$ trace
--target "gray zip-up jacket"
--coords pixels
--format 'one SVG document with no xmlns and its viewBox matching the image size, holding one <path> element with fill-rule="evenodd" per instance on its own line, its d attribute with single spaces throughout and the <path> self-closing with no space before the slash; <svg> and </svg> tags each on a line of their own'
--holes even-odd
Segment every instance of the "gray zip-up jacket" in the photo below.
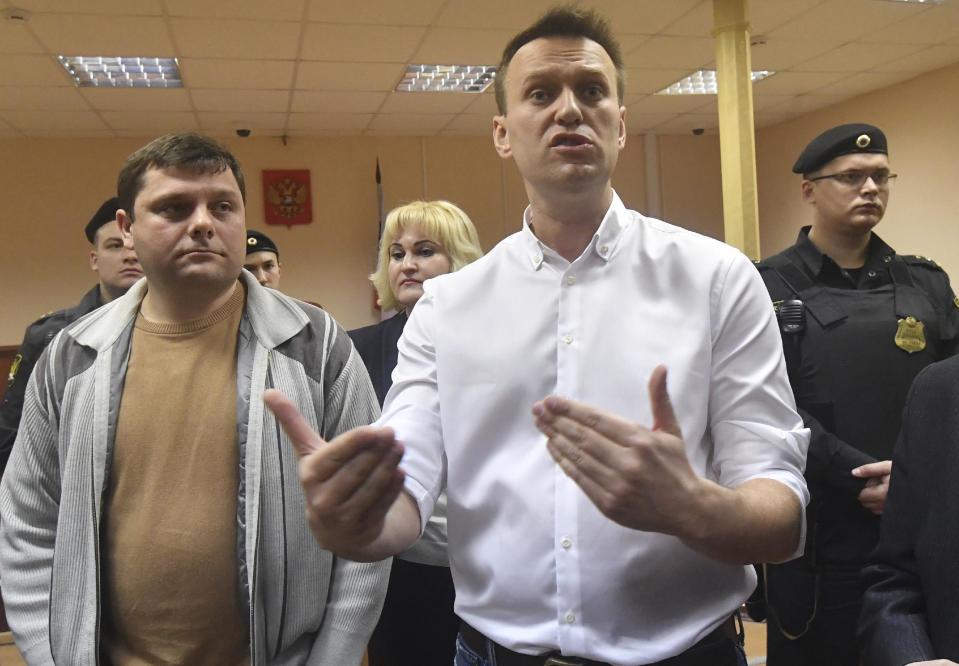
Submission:
<svg viewBox="0 0 959 666">
<path fill-rule="evenodd" d="M 241 457 L 237 553 L 249 616 L 252 665 L 352 666 L 359 663 L 384 601 L 390 561 L 364 565 L 336 557 L 315 543 L 307 524 L 294 447 L 261 400 L 264 389 L 275 386 L 292 399 L 313 428 L 326 439 L 375 419 L 379 410 L 368 376 L 347 335 L 326 312 L 261 286 L 243 270 L 247 299 L 239 333 L 237 356 L 237 437 Z M 147 285 L 143 279 L 124 296 L 66 327 L 53 341 L 39 361 L 29 383 L 18 437 L 0 489 L 0 574 L 7 617 L 17 643 L 28 664 L 98 665 L 101 609 L 100 544 L 104 491 L 108 484 L 116 424 L 134 322 Z"/>
</svg>

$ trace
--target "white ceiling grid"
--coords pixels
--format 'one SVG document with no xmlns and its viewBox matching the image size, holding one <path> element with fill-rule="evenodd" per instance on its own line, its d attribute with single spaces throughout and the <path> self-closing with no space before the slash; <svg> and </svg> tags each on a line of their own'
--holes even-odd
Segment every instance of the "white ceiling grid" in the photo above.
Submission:
<svg viewBox="0 0 959 666">
<path fill-rule="evenodd" d="M 0 136 L 144 136 L 189 129 L 225 136 L 243 125 L 258 135 L 473 135 L 489 133 L 495 106 L 491 93 L 393 93 L 408 63 L 495 64 L 506 39 L 533 20 L 556 0 L 210 0 L 0 0 L 0 10 L 18 8 L 31 14 L 24 24 L 0 18 Z M 959 61 L 959 0 L 936 5 L 860 0 L 751 0 L 752 33 L 764 35 L 766 44 L 752 48 L 753 69 L 773 69 L 779 73 L 753 86 L 758 126 L 773 124 Z M 697 127 L 713 129 L 718 125 L 715 96 L 656 96 L 652 93 L 698 69 L 715 67 L 711 0 L 584 0 L 610 18 L 623 47 L 628 76 L 626 103 L 630 132 L 679 133 Z M 81 55 L 167 56 L 179 58 L 185 87 L 179 90 L 78 89 L 56 60 L 56 54 Z"/>
</svg>

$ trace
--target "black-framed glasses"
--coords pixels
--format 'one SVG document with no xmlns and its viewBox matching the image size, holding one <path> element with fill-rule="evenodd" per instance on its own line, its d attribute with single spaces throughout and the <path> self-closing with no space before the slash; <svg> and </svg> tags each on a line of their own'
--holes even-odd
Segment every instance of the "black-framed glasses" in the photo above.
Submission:
<svg viewBox="0 0 959 666">
<path fill-rule="evenodd" d="M 875 171 L 876 172 L 847 171 L 831 174 L 823 175 L 807 179 L 810 181 L 817 181 L 825 179 L 831 179 L 846 187 L 855 188 L 860 188 L 870 177 L 877 187 L 886 187 L 899 175 L 885 170 Z"/>
</svg>

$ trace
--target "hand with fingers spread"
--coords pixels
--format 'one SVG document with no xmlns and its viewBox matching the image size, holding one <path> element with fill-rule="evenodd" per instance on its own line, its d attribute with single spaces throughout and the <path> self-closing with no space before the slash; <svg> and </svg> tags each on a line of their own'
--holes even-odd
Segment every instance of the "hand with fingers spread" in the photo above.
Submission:
<svg viewBox="0 0 959 666">
<path fill-rule="evenodd" d="M 888 493 L 892 467 L 892 460 L 885 460 L 860 466 L 852 470 L 852 474 L 857 477 L 866 479 L 866 484 L 857 497 L 862 506 L 877 515 L 882 515 Z"/>
<path fill-rule="evenodd" d="M 547 447 L 554 460 L 582 489 L 605 516 L 626 527 L 682 536 L 688 515 L 683 509 L 697 501 L 704 481 L 694 472 L 687 458 L 680 428 L 671 405 L 666 385 L 666 367 L 658 366 L 648 382 L 654 422 L 650 428 L 579 402 L 551 396 L 533 406 L 537 428 L 547 436 Z"/>
<path fill-rule="evenodd" d="M 399 502 L 405 476 L 399 465 L 404 450 L 390 429 L 367 426 L 354 429 L 326 442 L 313 430 L 288 398 L 274 388 L 264 393 L 264 400 L 294 444 L 299 455 L 299 476 L 306 498 L 308 522 L 315 537 L 321 546 L 336 554 L 359 560 L 374 560 L 389 556 L 394 552 L 370 552 L 370 547 L 383 538 L 388 514 L 395 504 L 412 504 L 411 500 Z M 418 517 L 415 530 L 418 537 Z"/>
</svg>

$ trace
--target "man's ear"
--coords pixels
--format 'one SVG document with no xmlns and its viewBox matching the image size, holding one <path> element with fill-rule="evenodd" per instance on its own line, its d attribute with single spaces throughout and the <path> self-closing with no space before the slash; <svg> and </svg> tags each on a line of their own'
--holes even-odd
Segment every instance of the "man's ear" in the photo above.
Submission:
<svg viewBox="0 0 959 666">
<path fill-rule="evenodd" d="M 813 182 L 805 179 L 802 181 L 801 188 L 802 198 L 805 203 L 811 204 L 815 204 L 816 200 L 815 195 L 815 187 Z"/>
<path fill-rule="evenodd" d="M 98 255 L 95 248 L 89 251 L 89 264 L 92 271 L 98 272 Z"/>
<path fill-rule="evenodd" d="M 626 127 L 626 116 L 627 110 L 625 106 L 620 106 L 620 113 L 618 145 L 620 150 L 624 148 L 626 144 L 626 138 L 627 134 Z"/>
<path fill-rule="evenodd" d="M 506 115 L 498 115 L 493 117 L 493 143 L 496 150 L 500 157 L 506 159 L 511 157 L 512 153 L 508 134 L 508 130 L 505 124 L 506 119 Z"/>
<path fill-rule="evenodd" d="M 116 216 L 116 220 L 124 239 L 132 242 L 132 225 L 133 221 L 131 216 L 128 215 L 124 209 L 119 209 Z"/>
</svg>

